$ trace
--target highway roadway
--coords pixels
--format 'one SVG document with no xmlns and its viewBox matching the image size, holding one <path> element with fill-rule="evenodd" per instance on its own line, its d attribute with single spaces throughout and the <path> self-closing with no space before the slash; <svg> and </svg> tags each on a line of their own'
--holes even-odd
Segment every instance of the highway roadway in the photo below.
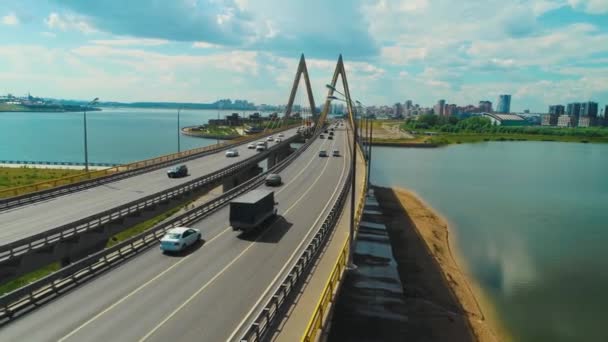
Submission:
<svg viewBox="0 0 608 342">
<path fill-rule="evenodd" d="M 158 247 L 154 247 L 116 268 L 5 325 L 0 328 L 0 341 L 224 341 L 239 338 L 239 329 L 246 325 L 244 318 L 259 309 L 274 290 L 273 285 L 287 273 L 320 226 L 336 199 L 347 177 L 350 161 L 346 143 L 346 132 L 336 132 L 335 140 L 318 139 L 299 157 L 281 173 L 284 185 L 274 188 L 279 217 L 274 223 L 257 234 L 246 236 L 232 230 L 228 225 L 228 206 L 192 226 L 201 230 L 204 241 L 183 254 L 175 256 L 163 255 Z M 326 149 L 331 156 L 326 158 L 317 157 L 320 149 Z M 338 149 L 343 155 L 339 157 L 331 157 L 332 149 Z"/>
<path fill-rule="evenodd" d="M 169 179 L 166 173 L 167 167 L 108 183 L 84 190 L 0 212 L 0 244 L 6 244 L 98 213 L 130 202 L 139 198 L 159 192 L 202 176 L 206 175 L 252 156 L 258 153 L 253 149 L 247 149 L 246 144 L 238 146 L 240 156 L 232 158 L 225 157 L 225 150 L 185 162 L 189 170 L 189 176 L 180 178 Z M 285 139 L 297 134 L 295 128 L 283 132 Z M 269 147 L 274 146 L 275 142 L 269 142 Z"/>
</svg>

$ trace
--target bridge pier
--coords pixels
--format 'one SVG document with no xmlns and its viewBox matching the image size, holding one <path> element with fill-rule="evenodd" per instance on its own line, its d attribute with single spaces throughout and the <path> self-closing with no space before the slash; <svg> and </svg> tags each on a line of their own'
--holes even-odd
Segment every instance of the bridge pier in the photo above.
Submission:
<svg viewBox="0 0 608 342">
<path fill-rule="evenodd" d="M 258 175 L 264 171 L 257 164 L 251 167 L 244 170 L 232 176 L 226 178 L 222 181 L 223 191 L 224 193 L 235 187 Z"/>
<path fill-rule="evenodd" d="M 269 154 L 267 161 L 267 165 L 268 169 L 272 168 L 273 167 L 278 163 L 286 158 L 292 153 L 293 153 L 293 149 L 289 146 L 285 146 L 285 147 L 273 152 Z"/>
</svg>

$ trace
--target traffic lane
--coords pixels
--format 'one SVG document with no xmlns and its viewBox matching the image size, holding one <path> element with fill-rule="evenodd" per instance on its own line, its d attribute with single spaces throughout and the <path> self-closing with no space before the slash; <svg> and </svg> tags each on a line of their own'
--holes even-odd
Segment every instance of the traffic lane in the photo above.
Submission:
<svg viewBox="0 0 608 342">
<path fill-rule="evenodd" d="M 189 261 L 180 265 L 176 271 L 169 274 L 163 280 L 151 283 L 119 306 L 111 310 L 111 313 L 102 315 L 78 330 L 73 332 L 69 332 L 66 340 L 75 341 L 84 339 L 97 340 L 107 340 L 112 339 L 131 340 L 138 339 L 155 326 L 158 322 L 171 313 L 178 304 L 184 302 L 203 284 L 207 284 L 228 267 L 232 261 L 242 256 L 243 251 L 254 243 L 249 241 L 236 238 L 238 234 L 227 227 L 228 232 L 221 235 L 214 243 L 207 246 L 191 256 Z M 287 186 L 277 197 L 280 203 L 286 204 L 296 201 L 299 197 L 296 191 L 288 191 Z M 315 169 L 316 164 L 325 162 L 314 155 L 314 162 L 310 167 Z M 132 325 L 131 317 L 139 317 L 136 327 Z M 304 173 L 302 177 L 317 177 L 316 173 Z M 293 169 L 299 169 L 298 165 L 294 165 Z M 310 151 L 317 150 L 313 147 Z"/>
<path fill-rule="evenodd" d="M 107 184 L 51 199 L 12 209 L 8 211 L 0 212 L 0 221 L 2 225 L 0 229 L 0 243 L 6 244 L 83 218 L 124 204 L 145 196 L 156 193 L 205 175 L 259 153 L 252 149 L 247 149 L 246 146 L 239 148 L 241 156 L 234 158 L 227 158 L 222 151 L 209 156 L 196 159 L 185 163 L 189 166 L 189 176 L 175 179 L 169 179 L 166 174 L 166 168 L 135 176 Z M 295 130 L 290 130 L 285 136 L 295 135 Z M 277 143 L 269 143 L 270 147 Z"/>
<path fill-rule="evenodd" d="M 263 302 L 260 298 L 277 283 L 272 281 L 280 279 L 297 259 L 298 251 L 303 249 L 314 234 L 331 208 L 327 203 L 336 199 L 340 188 L 338 181 L 343 184 L 347 176 L 348 158 L 327 158 L 328 167 L 322 175 L 321 181 L 314 184 L 303 200 L 298 202 L 282 220 L 270 228 L 266 234 L 253 243 L 243 256 L 238 259 L 215 280 L 194 297 L 178 311 L 163 324 L 157 325 L 147 341 L 165 341 L 169 339 L 176 341 L 202 340 L 207 341 L 225 341 L 239 325 L 256 304 Z"/>
<path fill-rule="evenodd" d="M 62 296 L 48 305 L 45 305 L 4 327 L 2 335 L 6 336 L 8 340 L 16 340 L 20 337 L 31 336 L 31 340 L 46 339 L 57 340 L 110 306 L 139 287 L 153 279 L 159 274 L 165 271 L 185 258 L 163 256 L 156 246 L 149 250 L 132 259 L 119 267 L 106 273 L 76 289 Z M 203 261 L 207 254 L 220 266 L 223 262 L 222 253 L 227 250 L 240 250 L 233 244 L 241 244 L 240 240 L 228 236 L 226 240 L 215 239 L 218 235 L 227 230 L 232 231 L 227 226 L 229 209 L 226 207 L 193 226 L 201 230 L 204 239 L 210 242 L 194 253 L 204 252 Z M 318 162 L 317 151 L 326 142 L 318 139 L 304 153 L 285 169 L 282 175 L 286 180 L 304 172 L 309 161 Z M 299 186 L 294 184 L 275 189 L 279 203 L 289 203 L 298 191 L 282 191 Z M 314 174 L 306 172 L 301 178 L 306 180 L 305 176 Z M 172 273 L 166 273 L 162 277 L 171 277 Z M 225 254 L 226 259 L 235 254 Z M 58 317 L 57 312 L 67 313 Z M 179 288 L 181 284 L 170 283 Z M 315 169 L 316 163 L 308 166 Z M 39 331 L 46 332 L 39 336 Z M 165 280 L 158 277 L 157 281 Z M 213 268 L 207 270 L 213 272 Z"/>
</svg>

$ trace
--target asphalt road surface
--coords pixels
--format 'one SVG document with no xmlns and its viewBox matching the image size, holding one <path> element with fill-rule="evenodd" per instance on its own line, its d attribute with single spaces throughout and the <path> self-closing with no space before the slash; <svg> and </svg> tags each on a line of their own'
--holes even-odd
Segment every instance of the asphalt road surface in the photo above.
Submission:
<svg viewBox="0 0 608 342">
<path fill-rule="evenodd" d="M 0 212 L 0 244 L 6 244 L 95 214 L 161 191 L 211 173 L 252 156 L 258 153 L 253 149 L 247 149 L 246 143 L 238 147 L 240 157 L 227 158 L 224 151 L 219 152 L 185 162 L 189 170 L 189 176 L 180 178 L 167 178 L 167 168 L 163 168 L 84 190 Z M 291 129 L 284 132 L 285 139 L 296 134 L 296 129 Z M 274 146 L 275 142 L 269 142 L 269 147 Z"/>
<path fill-rule="evenodd" d="M 228 225 L 228 206 L 192 226 L 201 230 L 204 241 L 180 255 L 163 255 L 157 246 L 119 266 L 0 328 L 0 341 L 223 341 L 236 339 L 247 323 L 244 319 L 251 313 L 256 313 L 274 291 L 279 279 L 284 277 L 320 226 L 338 196 L 347 176 L 350 162 L 345 131 L 337 131 L 335 140 L 317 139 L 308 149 L 281 173 L 284 185 L 274 188 L 279 218 L 257 233 L 248 235 L 233 231 Z M 330 157 L 318 157 L 319 150 L 327 150 Z M 341 157 L 331 157 L 334 148 L 341 152 Z"/>
</svg>

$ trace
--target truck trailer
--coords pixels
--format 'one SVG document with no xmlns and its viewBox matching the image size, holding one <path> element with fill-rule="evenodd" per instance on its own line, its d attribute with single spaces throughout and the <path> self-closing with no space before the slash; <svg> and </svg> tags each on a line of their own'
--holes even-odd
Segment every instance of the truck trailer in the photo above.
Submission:
<svg viewBox="0 0 608 342">
<path fill-rule="evenodd" d="M 276 204 L 274 200 L 274 191 L 259 189 L 255 189 L 237 198 L 230 202 L 230 211 L 229 220 L 233 230 L 238 230 L 247 231 L 255 229 L 259 227 L 266 221 L 277 216 Z"/>
</svg>

